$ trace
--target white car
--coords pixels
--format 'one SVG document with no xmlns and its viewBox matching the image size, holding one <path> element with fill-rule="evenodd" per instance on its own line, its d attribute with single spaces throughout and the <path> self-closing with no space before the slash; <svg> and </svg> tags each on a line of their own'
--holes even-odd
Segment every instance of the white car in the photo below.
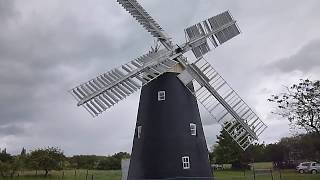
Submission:
<svg viewBox="0 0 320 180">
<path fill-rule="evenodd" d="M 320 172 L 320 163 L 316 163 L 315 162 L 311 163 L 311 165 L 309 167 L 308 172 L 311 172 L 312 174 L 316 174 Z"/>
<path fill-rule="evenodd" d="M 296 170 L 300 173 L 305 173 L 310 172 L 315 173 L 320 172 L 319 164 L 320 166 L 320 164 L 316 162 L 302 162 L 304 163 L 300 163 L 296 168 Z"/>
</svg>

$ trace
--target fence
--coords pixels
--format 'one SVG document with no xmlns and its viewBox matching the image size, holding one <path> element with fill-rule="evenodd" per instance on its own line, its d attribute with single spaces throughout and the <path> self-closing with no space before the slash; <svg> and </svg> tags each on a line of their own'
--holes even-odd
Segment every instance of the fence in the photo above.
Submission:
<svg viewBox="0 0 320 180">
<path fill-rule="evenodd" d="M 100 180 L 111 179 L 120 180 L 121 178 L 121 171 L 116 171 L 109 170 L 111 171 L 99 170 L 72 170 L 54 171 L 50 171 L 50 172 L 46 178 L 45 175 L 44 171 L 36 170 L 29 171 L 23 170 L 25 171 L 20 171 L 16 173 L 14 177 L 8 177 L 4 178 L 0 176 L 0 180 L 52 180 Z"/>
<path fill-rule="evenodd" d="M 114 171 L 94 170 L 66 170 L 64 171 L 51 171 L 49 177 L 44 178 L 44 171 L 29 171 L 19 172 L 19 177 L 18 175 L 13 178 L 15 180 L 121 180 L 121 170 Z M 320 179 L 320 174 L 315 175 L 309 174 L 299 174 L 293 170 L 289 170 L 281 171 L 274 169 L 251 169 L 253 170 L 243 171 L 221 170 L 214 172 L 214 179 L 217 180 L 281 180 L 302 179 L 309 179 L 309 177 L 316 179 Z M 11 178 L 7 178 L 8 180 L 12 180 Z M 1 180 L 3 179 L 0 177 Z"/>
</svg>

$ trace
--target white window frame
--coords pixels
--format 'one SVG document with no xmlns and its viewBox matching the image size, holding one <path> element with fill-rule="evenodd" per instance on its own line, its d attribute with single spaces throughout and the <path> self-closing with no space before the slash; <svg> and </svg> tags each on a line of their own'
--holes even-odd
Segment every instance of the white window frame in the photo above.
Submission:
<svg viewBox="0 0 320 180">
<path fill-rule="evenodd" d="M 192 136 L 196 136 L 197 134 L 197 125 L 194 123 L 190 123 L 190 131 Z"/>
<path fill-rule="evenodd" d="M 137 136 L 139 140 L 141 137 L 142 126 L 138 126 L 137 129 Z"/>
<path fill-rule="evenodd" d="M 164 91 L 158 91 L 158 101 L 164 101 L 165 100 L 165 96 L 166 92 Z"/>
<path fill-rule="evenodd" d="M 188 156 L 183 156 L 182 159 L 182 165 L 183 169 L 186 169 L 184 170 L 189 169 L 190 169 L 190 157 Z"/>
</svg>

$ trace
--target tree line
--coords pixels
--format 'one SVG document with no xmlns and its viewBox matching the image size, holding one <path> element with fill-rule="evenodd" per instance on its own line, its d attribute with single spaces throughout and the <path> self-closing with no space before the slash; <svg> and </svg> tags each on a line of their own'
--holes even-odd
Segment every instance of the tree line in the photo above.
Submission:
<svg viewBox="0 0 320 180">
<path fill-rule="evenodd" d="M 221 130 L 220 134 L 217 138 L 217 144 L 212 147 L 212 151 L 210 153 L 210 160 L 213 165 L 214 163 L 221 164 L 231 164 L 234 169 L 242 168 L 248 164 L 254 162 L 273 162 L 275 166 L 283 167 L 288 168 L 294 168 L 299 162 L 304 161 L 320 161 L 320 137 L 315 133 L 302 134 L 291 137 L 282 138 L 279 142 L 275 143 L 268 144 L 260 143 L 262 144 L 256 143 L 252 145 L 244 152 L 234 140 L 229 136 L 225 130 Z"/>
<path fill-rule="evenodd" d="M 116 170 L 121 169 L 121 160 L 125 158 L 130 158 L 130 154 L 125 152 L 120 152 L 110 156 L 83 155 L 77 155 L 70 157 L 66 157 L 61 149 L 54 147 L 47 147 L 33 150 L 28 153 L 24 147 L 19 155 L 12 155 L 8 153 L 6 149 L 0 150 L 0 176 L 5 177 L 12 177 L 17 175 L 18 171 L 31 170 L 35 170 L 37 175 L 38 170 L 43 170 L 46 177 L 49 174 L 51 170 L 76 169 L 104 170 Z"/>
<path fill-rule="evenodd" d="M 303 134 L 291 137 L 282 138 L 279 142 L 270 144 L 263 144 L 256 143 L 252 145 L 244 152 L 233 139 L 229 136 L 225 130 L 221 130 L 220 134 L 217 138 L 217 144 L 213 146 L 209 154 L 211 164 L 231 164 L 234 169 L 244 168 L 248 163 L 257 162 L 274 162 L 274 164 L 279 166 L 290 165 L 294 167 L 297 162 L 309 160 L 316 161 L 320 161 L 320 142 L 318 134 L 314 133 Z M 19 155 L 12 155 L 7 152 L 6 149 L 0 150 L 0 176 L 5 177 L 11 176 L 12 177 L 16 175 L 18 171 L 31 170 L 43 170 L 45 177 L 49 174 L 51 170 L 82 169 L 97 170 L 117 170 L 121 169 L 121 160 L 123 159 L 130 158 L 130 154 L 125 152 L 120 152 L 110 156 L 84 155 L 75 155 L 70 157 L 66 157 L 61 149 L 54 147 L 52 147 L 33 150 L 28 153 L 24 147 Z"/>
<path fill-rule="evenodd" d="M 210 154 L 210 159 L 212 163 L 230 163 L 236 168 L 241 167 L 242 164 L 246 164 L 250 162 L 255 162 L 270 161 L 274 162 L 276 166 L 281 166 L 288 165 L 292 167 L 296 165 L 299 161 L 306 160 L 320 161 L 320 81 L 318 80 L 313 81 L 308 79 L 301 79 L 299 82 L 288 87 L 286 85 L 283 92 L 272 95 L 266 100 L 275 106 L 272 113 L 288 120 L 290 126 L 293 131 L 300 129 L 305 130 L 306 134 L 298 135 L 291 137 L 282 138 L 279 142 L 271 144 L 260 144 L 256 143 L 243 152 L 240 148 L 228 135 L 226 131 L 222 130 L 217 138 L 218 139 L 217 144 L 211 149 L 213 150 Z"/>
</svg>

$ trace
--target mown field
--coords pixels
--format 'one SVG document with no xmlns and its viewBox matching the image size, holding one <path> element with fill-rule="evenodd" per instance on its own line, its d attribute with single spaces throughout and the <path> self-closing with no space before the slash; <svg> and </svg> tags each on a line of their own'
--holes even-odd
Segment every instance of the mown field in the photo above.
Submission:
<svg viewBox="0 0 320 180">
<path fill-rule="evenodd" d="M 121 178 L 121 171 L 104 171 L 92 170 L 88 171 L 88 175 L 86 170 L 76 170 L 76 172 L 73 170 L 66 170 L 64 171 L 51 171 L 49 175 L 46 177 L 44 177 L 44 172 L 42 171 L 38 171 L 38 175 L 34 175 L 37 173 L 34 171 L 28 171 L 20 172 L 18 177 L 15 177 L 12 179 L 17 180 L 67 180 L 96 180 L 120 180 Z M 5 178 L 5 180 L 9 179 L 12 180 L 11 178 Z"/>
<path fill-rule="evenodd" d="M 215 179 L 220 180 L 253 180 L 253 175 L 250 170 L 245 172 L 245 175 L 243 171 L 235 171 L 226 170 L 222 171 L 215 171 Z M 121 180 L 121 171 L 89 171 L 88 175 L 87 180 L 92 180 L 92 174 L 93 176 L 93 180 Z M 35 176 L 35 172 L 24 172 L 22 176 L 16 177 L 12 179 L 17 180 L 62 180 L 62 172 L 56 171 L 52 171 L 48 177 L 46 178 L 38 172 L 41 175 Z M 282 172 L 282 180 L 320 180 L 320 174 L 313 175 L 311 174 L 299 174 L 292 170 L 286 170 Z M 74 171 L 64 171 L 64 180 L 86 180 L 86 170 L 81 171 L 77 171 L 77 177 L 74 176 Z M 256 174 L 256 180 L 272 180 L 271 176 L 268 172 L 268 174 Z M 273 180 L 280 180 L 280 176 L 279 172 L 273 172 Z M 5 178 L 5 180 L 8 180 L 12 178 Z M 1 176 L 0 179 L 4 179 Z"/>
<path fill-rule="evenodd" d="M 244 176 L 244 172 L 236 171 L 218 171 L 214 173 L 217 180 L 253 180 L 253 174 L 250 172 L 248 171 Z M 299 174 L 297 173 L 293 170 L 286 170 L 281 172 L 282 176 L 282 180 L 320 180 L 320 174 L 312 175 L 314 174 Z M 256 174 L 256 180 L 272 180 L 271 174 L 269 173 L 265 174 Z M 279 172 L 273 172 L 273 180 L 281 180 Z"/>
</svg>

